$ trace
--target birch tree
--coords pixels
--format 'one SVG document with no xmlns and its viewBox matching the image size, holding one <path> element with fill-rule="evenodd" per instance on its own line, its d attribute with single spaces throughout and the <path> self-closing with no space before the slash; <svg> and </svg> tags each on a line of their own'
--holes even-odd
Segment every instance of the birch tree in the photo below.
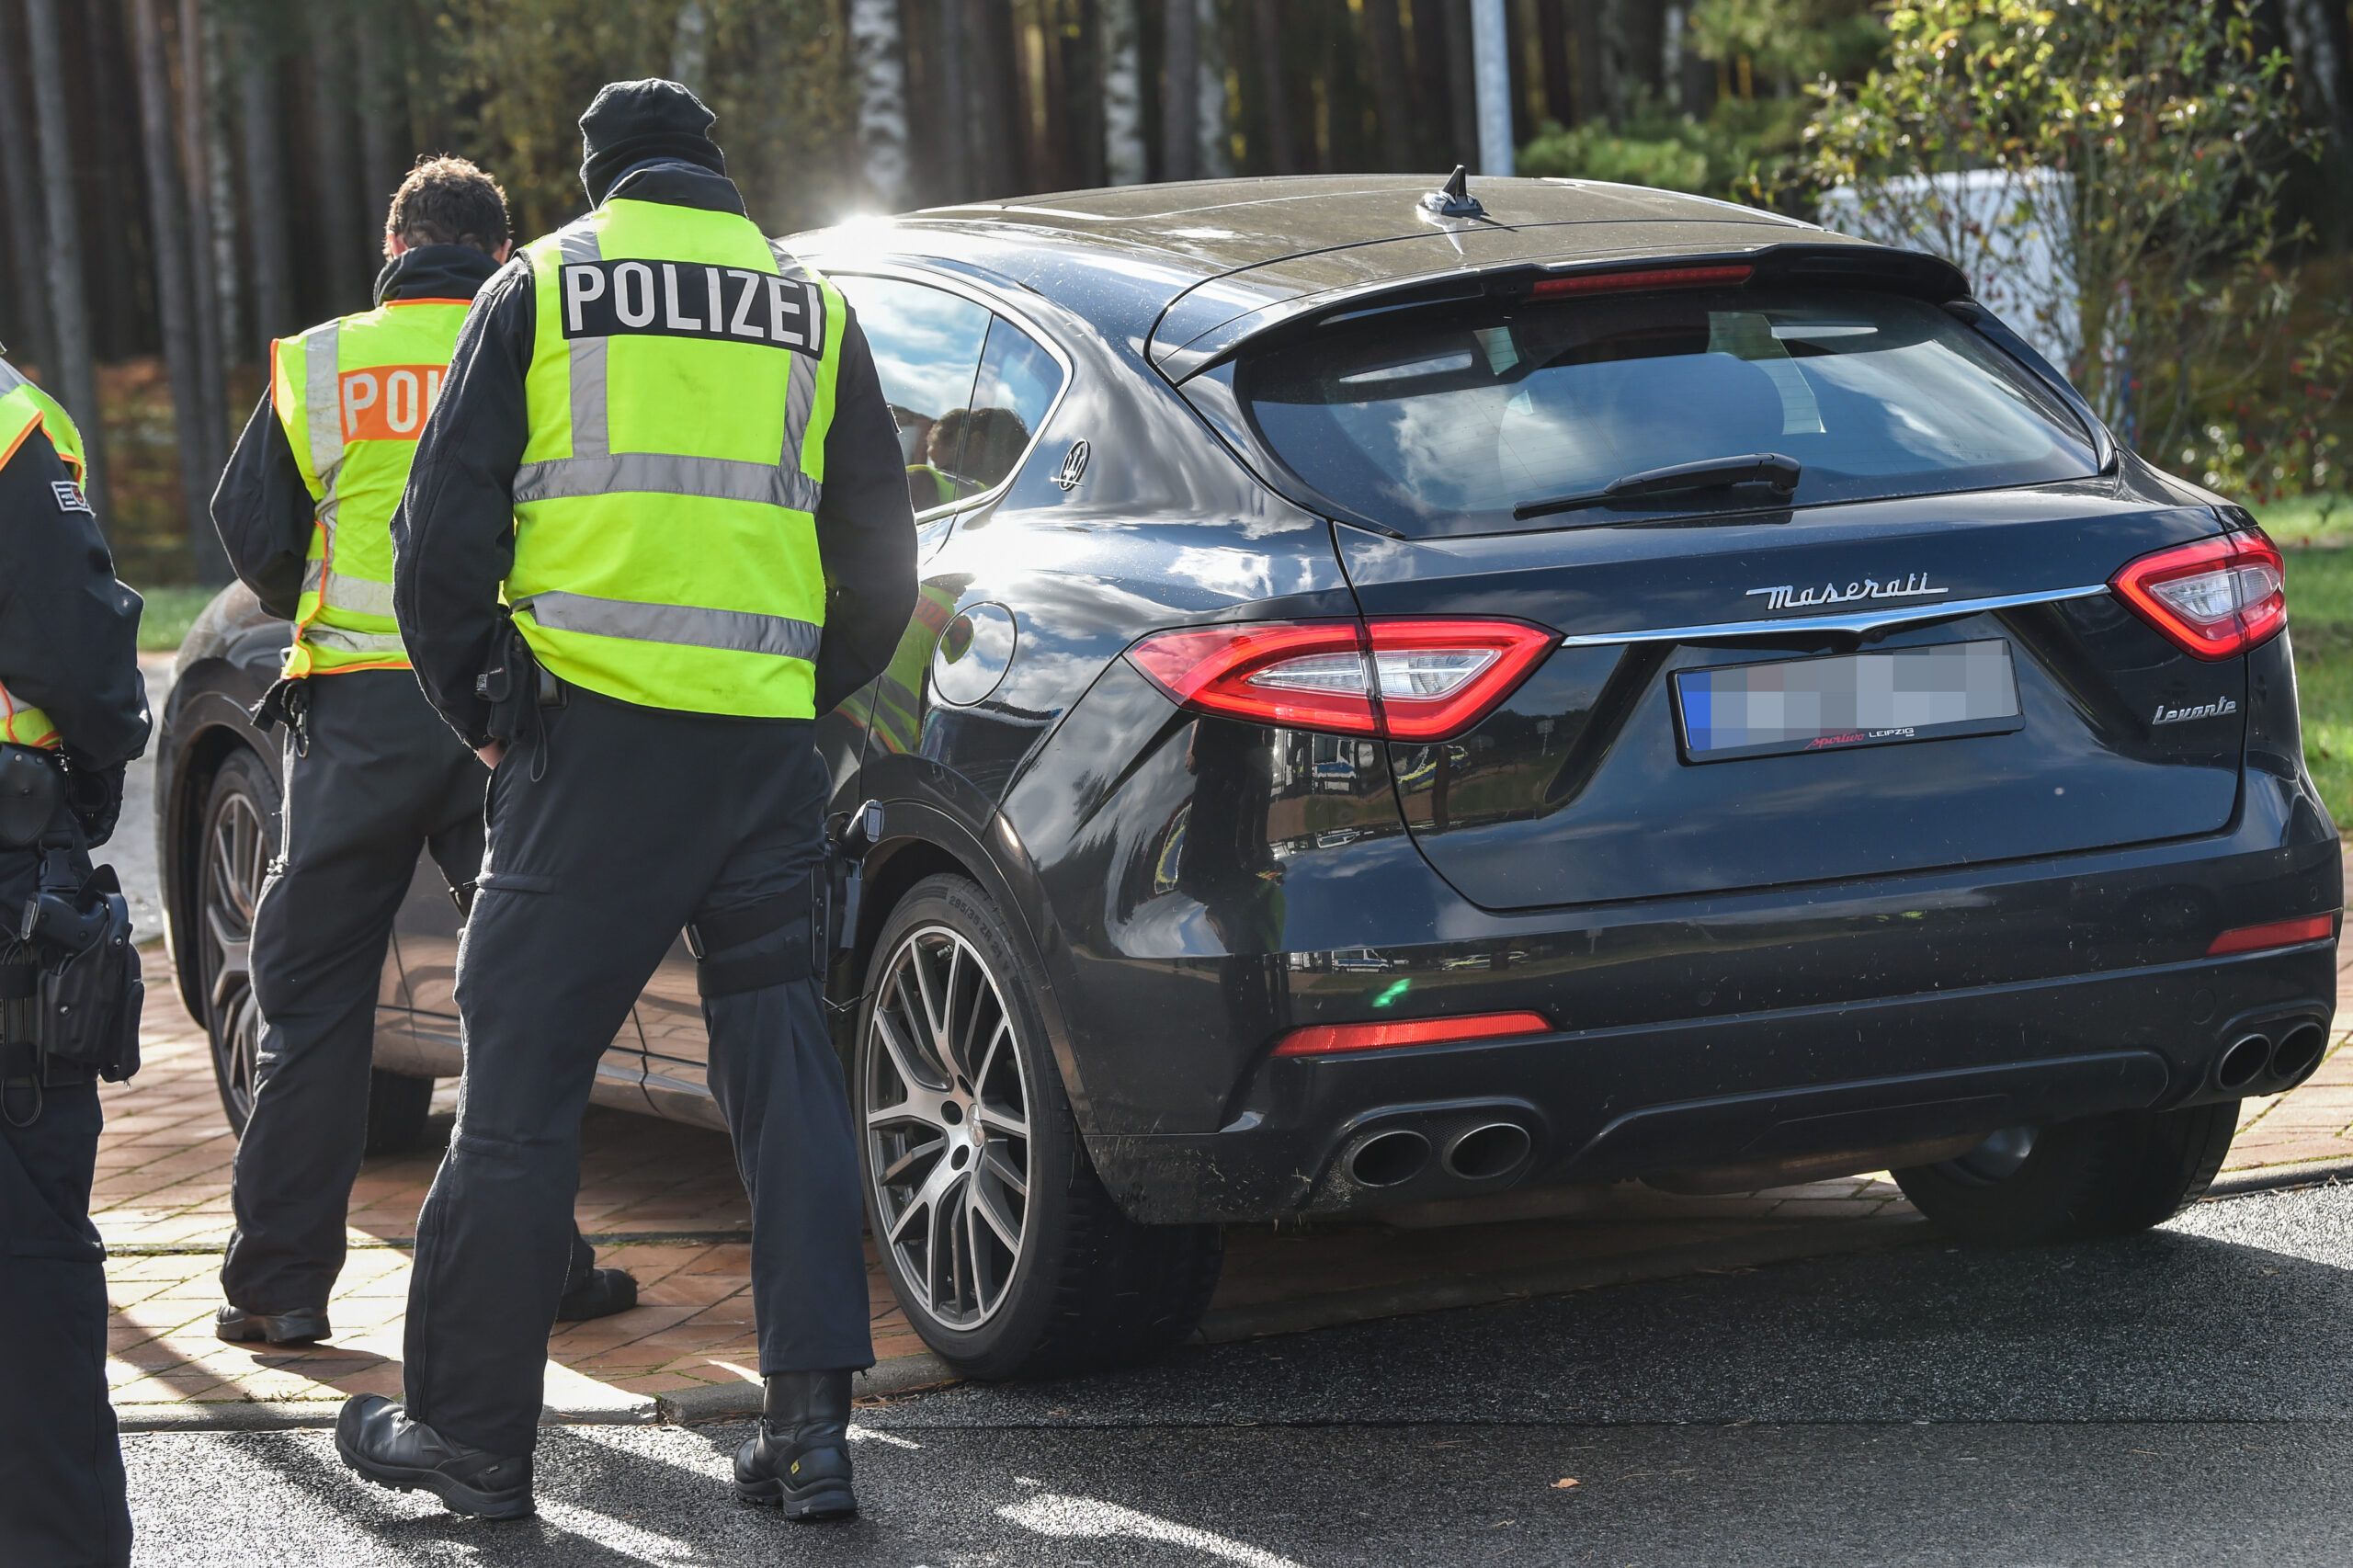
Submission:
<svg viewBox="0 0 2353 1568">
<path fill-rule="evenodd" d="M 909 130 L 905 90 L 906 66 L 897 0 L 850 0 L 848 22 L 858 75 L 858 94 L 856 127 L 860 173 L 870 193 L 886 210 L 898 211 L 908 204 L 907 189 Z"/>
</svg>

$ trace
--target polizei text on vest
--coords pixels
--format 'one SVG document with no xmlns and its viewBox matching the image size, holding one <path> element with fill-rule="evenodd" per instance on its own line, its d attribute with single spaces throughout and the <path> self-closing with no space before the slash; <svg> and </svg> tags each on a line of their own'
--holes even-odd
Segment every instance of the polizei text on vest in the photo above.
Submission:
<svg viewBox="0 0 2353 1568">
<path fill-rule="evenodd" d="M 819 357 L 824 349 L 824 315 L 818 285 L 804 279 L 699 263 L 624 259 L 565 264 L 560 269 L 565 338 L 658 335 L 770 346 Z"/>
</svg>

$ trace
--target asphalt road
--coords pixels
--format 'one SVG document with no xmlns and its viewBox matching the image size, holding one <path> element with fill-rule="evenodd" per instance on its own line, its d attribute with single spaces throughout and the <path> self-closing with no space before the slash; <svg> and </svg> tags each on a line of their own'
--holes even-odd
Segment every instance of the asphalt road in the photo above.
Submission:
<svg viewBox="0 0 2353 1568">
<path fill-rule="evenodd" d="M 126 1439 L 142 1564 L 421 1563 L 597 1565 L 625 1562 L 1123 1565 L 1482 1563 L 1749 1565 L 2344 1564 L 2353 1561 L 2353 1373 L 2344 1351 L 2353 1312 L 2353 1187 L 2204 1203 L 2160 1233 L 2078 1248 L 1987 1253 L 1926 1245 L 1233 1345 L 1135 1372 L 1059 1385 L 951 1390 L 860 1411 L 858 1450 L 866 1515 L 853 1526 L 793 1528 L 729 1500 L 725 1462 L 743 1428 L 571 1428 L 542 1435 L 537 1522 L 502 1526 L 451 1519 L 429 1501 L 374 1490 L 347 1476 L 324 1433 L 142 1435 Z"/>
</svg>

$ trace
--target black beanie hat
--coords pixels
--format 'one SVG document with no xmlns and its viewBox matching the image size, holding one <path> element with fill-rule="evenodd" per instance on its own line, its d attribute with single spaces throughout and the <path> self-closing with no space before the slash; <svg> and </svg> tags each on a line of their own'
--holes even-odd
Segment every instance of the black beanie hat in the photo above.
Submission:
<svg viewBox="0 0 2353 1568">
<path fill-rule="evenodd" d="M 632 165 L 657 158 L 679 159 L 724 175 L 724 155 L 708 135 L 716 117 L 684 85 L 662 78 L 607 84 L 578 121 L 583 134 L 584 162 L 579 174 L 592 203 L 601 204 L 612 185 Z"/>
</svg>

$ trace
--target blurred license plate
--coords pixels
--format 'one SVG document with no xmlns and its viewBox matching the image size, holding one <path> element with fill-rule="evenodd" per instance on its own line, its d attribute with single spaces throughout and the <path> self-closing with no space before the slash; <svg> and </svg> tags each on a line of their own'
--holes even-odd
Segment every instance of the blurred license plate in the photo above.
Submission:
<svg viewBox="0 0 2353 1568">
<path fill-rule="evenodd" d="M 1695 762 L 1893 744 L 1952 736 L 2005 733 L 2023 726 L 2009 643 L 2001 639 L 1882 652 L 1678 671 L 1672 676 L 1684 759 Z"/>
</svg>

